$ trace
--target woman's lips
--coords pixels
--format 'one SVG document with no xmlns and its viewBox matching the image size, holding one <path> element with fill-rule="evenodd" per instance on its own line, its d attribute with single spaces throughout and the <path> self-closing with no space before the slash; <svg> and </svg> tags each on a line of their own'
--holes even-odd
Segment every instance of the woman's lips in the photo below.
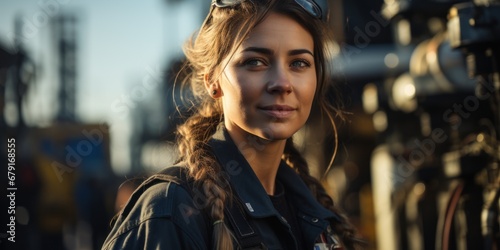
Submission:
<svg viewBox="0 0 500 250">
<path fill-rule="evenodd" d="M 279 119 L 282 119 L 290 117 L 296 110 L 296 109 L 286 105 L 270 105 L 266 106 L 259 108 L 266 114 Z"/>
</svg>

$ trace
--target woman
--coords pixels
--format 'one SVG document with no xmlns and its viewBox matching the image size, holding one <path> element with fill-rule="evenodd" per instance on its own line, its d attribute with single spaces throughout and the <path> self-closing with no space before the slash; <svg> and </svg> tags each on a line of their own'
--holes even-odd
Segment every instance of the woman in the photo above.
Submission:
<svg viewBox="0 0 500 250">
<path fill-rule="evenodd" d="M 190 117 L 178 129 L 179 166 L 153 176 L 138 189 L 117 219 L 112 230 L 102 249 L 314 249 L 354 248 L 357 241 L 351 226 L 339 213 L 319 182 L 310 176 L 307 163 L 294 146 L 291 137 L 307 122 L 314 101 L 331 120 L 337 111 L 327 102 L 328 72 L 326 53 L 327 35 L 326 31 L 327 7 L 326 0 L 239 0 L 233 1 L 213 1 L 210 12 L 200 30 L 184 49 L 189 63 L 185 70 L 189 73 L 183 83 L 195 98 Z"/>
</svg>

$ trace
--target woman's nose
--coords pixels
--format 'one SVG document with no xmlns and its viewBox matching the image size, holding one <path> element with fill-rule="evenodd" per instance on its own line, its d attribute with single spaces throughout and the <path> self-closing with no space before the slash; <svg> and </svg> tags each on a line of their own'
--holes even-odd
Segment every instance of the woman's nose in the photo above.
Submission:
<svg viewBox="0 0 500 250">
<path fill-rule="evenodd" d="M 272 94 L 288 94 L 292 92 L 292 86 L 288 72 L 282 67 L 275 67 L 275 70 L 273 70 L 271 75 L 272 75 L 268 82 L 267 87 L 267 91 Z"/>
</svg>

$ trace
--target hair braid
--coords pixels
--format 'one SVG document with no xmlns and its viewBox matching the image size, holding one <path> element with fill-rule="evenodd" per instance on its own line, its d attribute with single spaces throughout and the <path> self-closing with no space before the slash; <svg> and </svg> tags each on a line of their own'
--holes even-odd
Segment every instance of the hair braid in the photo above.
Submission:
<svg viewBox="0 0 500 250">
<path fill-rule="evenodd" d="M 207 143 L 215 132 L 221 120 L 221 114 L 214 105 L 207 104 L 203 105 L 178 128 L 178 147 L 181 155 L 180 160 L 186 164 L 189 170 L 189 174 L 194 178 L 194 188 L 202 187 L 200 188 L 206 198 L 203 209 L 207 210 L 213 222 L 224 221 L 224 208 L 226 201 L 230 195 L 219 183 L 226 183 L 223 177 L 218 174 L 221 172 L 221 167 L 209 150 Z M 232 236 L 231 232 L 224 223 L 214 223 L 213 230 L 213 242 L 215 249 L 233 249 Z"/>
<path fill-rule="evenodd" d="M 293 144 L 292 138 L 289 138 L 286 142 L 285 149 L 283 157 L 287 164 L 293 168 L 299 175 L 312 192 L 313 194 L 321 205 L 335 213 L 341 217 L 340 223 L 335 223 L 331 225 L 334 232 L 341 237 L 343 244 L 349 249 L 356 249 L 362 241 L 357 237 L 357 233 L 353 225 L 349 223 L 349 222 L 343 211 L 339 207 L 335 205 L 332 198 L 328 194 L 322 184 L 315 178 L 310 175 L 309 168 L 307 162 Z"/>
</svg>

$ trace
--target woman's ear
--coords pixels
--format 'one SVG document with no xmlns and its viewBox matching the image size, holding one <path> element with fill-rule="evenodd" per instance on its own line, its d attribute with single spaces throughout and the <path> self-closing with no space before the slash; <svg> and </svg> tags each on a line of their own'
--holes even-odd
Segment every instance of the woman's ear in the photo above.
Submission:
<svg viewBox="0 0 500 250">
<path fill-rule="evenodd" d="M 204 83 L 205 87 L 208 92 L 208 93 L 212 98 L 216 99 L 220 97 L 221 97 L 221 91 L 219 87 L 218 81 L 213 81 L 210 74 L 205 74 L 204 77 Z"/>
<path fill-rule="evenodd" d="M 204 75 L 204 85 L 208 92 L 212 92 L 210 90 L 210 86 L 211 80 L 210 82 L 211 77 L 210 74 L 206 73 Z"/>
</svg>

